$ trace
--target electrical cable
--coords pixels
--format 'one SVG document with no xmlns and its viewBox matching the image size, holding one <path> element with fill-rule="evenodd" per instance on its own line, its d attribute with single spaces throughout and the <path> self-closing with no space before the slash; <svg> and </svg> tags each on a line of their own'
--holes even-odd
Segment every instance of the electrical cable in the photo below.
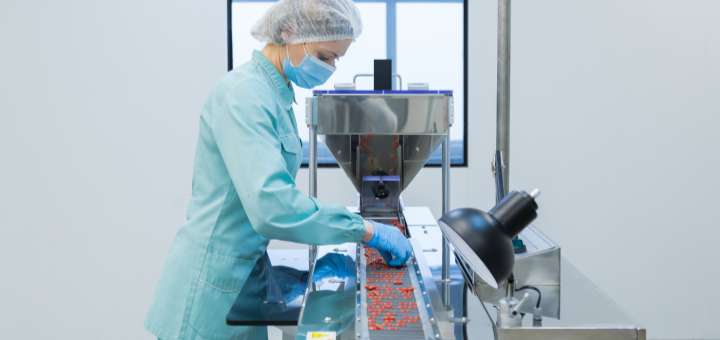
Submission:
<svg viewBox="0 0 720 340">
<path fill-rule="evenodd" d="M 538 296 L 536 303 L 536 308 L 540 308 L 542 299 L 542 294 L 540 290 L 536 287 L 527 285 L 525 286 L 520 287 L 514 290 L 517 292 L 517 291 L 528 290 L 532 290 L 536 292 Z"/>
<path fill-rule="evenodd" d="M 495 322 L 488 311 L 486 306 L 484 302 L 480 300 L 480 303 L 484 310 L 491 324 L 493 332 L 494 340 L 498 340 L 497 328 Z"/>
</svg>

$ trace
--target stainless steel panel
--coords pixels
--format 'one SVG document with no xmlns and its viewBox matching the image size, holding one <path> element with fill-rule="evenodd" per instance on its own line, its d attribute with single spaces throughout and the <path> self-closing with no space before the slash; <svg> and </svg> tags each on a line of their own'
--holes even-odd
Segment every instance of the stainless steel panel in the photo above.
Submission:
<svg viewBox="0 0 720 340">
<path fill-rule="evenodd" d="M 360 135 L 367 134 L 380 135 L 384 134 L 421 135 L 440 135 L 448 133 L 450 124 L 449 119 L 449 113 L 451 97 L 446 95 L 434 94 L 415 95 L 411 94 L 363 94 L 361 95 L 321 95 L 309 99 L 317 101 L 315 105 L 317 116 L 317 133 L 324 135 Z"/>
<path fill-rule="evenodd" d="M 608 326 L 606 327 L 575 327 L 569 328 L 558 327 L 554 328 L 550 327 L 532 328 L 504 328 L 498 329 L 498 336 L 500 340 L 603 340 L 646 340 L 646 330 L 633 327 L 617 326 Z"/>
<path fill-rule="evenodd" d="M 430 340 L 442 338 L 438 326 L 438 315 L 442 315 L 444 308 L 439 306 L 442 309 L 437 309 L 437 313 L 433 311 L 432 299 L 431 295 L 433 286 L 428 288 L 426 285 L 428 282 L 432 284 L 432 280 L 426 281 L 417 277 L 421 275 L 416 254 L 412 261 L 412 266 L 408 265 L 408 273 L 414 288 L 414 295 L 418 310 L 422 321 L 421 323 L 426 339 Z M 421 252 L 418 256 L 422 256 Z M 445 339 L 450 339 L 446 337 Z"/>
<path fill-rule="evenodd" d="M 308 332 L 336 332 L 340 339 L 354 339 L 354 314 L 355 297 L 357 289 L 355 276 L 344 277 L 314 278 L 315 274 L 312 270 L 315 266 L 315 262 L 310 266 L 311 274 L 309 280 L 313 284 L 308 286 L 303 299 L 303 306 L 299 318 L 297 339 L 305 339 Z M 356 245 L 352 242 L 339 245 L 317 246 L 317 260 L 330 253 L 335 253 L 355 258 Z"/>
<path fill-rule="evenodd" d="M 450 339 L 454 338 L 453 333 L 454 324 L 450 320 L 451 317 L 450 312 L 444 304 L 438 288 L 436 284 L 435 279 L 425 257 L 427 253 L 421 243 L 416 241 L 415 239 L 411 239 L 411 243 L 413 247 L 413 251 L 415 255 L 413 263 L 417 274 L 422 281 L 423 295 L 425 300 L 430 306 L 426 305 L 428 312 L 431 313 L 433 319 L 431 321 L 436 331 L 436 339 Z"/>
<path fill-rule="evenodd" d="M 451 294 L 450 305 L 450 311 L 443 304 L 440 292 L 440 287 L 442 283 L 442 253 L 440 247 L 443 236 L 434 219 L 422 225 L 413 225 L 408 227 L 411 237 L 414 253 L 423 255 L 417 257 L 418 265 L 421 271 L 421 275 L 429 289 L 434 311 L 439 315 L 441 311 L 446 310 L 442 315 L 445 319 L 440 320 L 439 327 L 442 334 L 454 334 L 454 339 L 463 339 L 463 329 L 461 324 L 452 322 L 451 318 L 461 318 L 464 310 L 462 297 L 465 287 L 463 279 L 453 257 L 449 258 L 450 284 L 449 290 Z M 405 211 L 418 214 L 423 212 L 406 206 Z M 406 218 L 414 219 L 408 214 Z M 431 214 L 428 209 L 426 214 Z"/>
<path fill-rule="evenodd" d="M 406 189 L 411 182 L 423 167 L 432 154 L 442 143 L 445 136 L 417 136 L 412 135 L 408 136 L 403 136 L 403 189 Z"/>
<path fill-rule="evenodd" d="M 553 242 L 532 225 L 521 232 L 520 237 L 526 244 L 528 252 L 516 255 L 515 260 L 514 273 L 516 281 L 515 287 L 527 285 L 536 286 L 542 293 L 542 315 L 560 319 L 561 291 L 561 264 L 561 249 Z M 473 293 L 483 301 L 497 305 L 499 300 L 505 296 L 506 284 L 502 284 L 498 289 L 492 288 L 477 277 L 473 277 L 470 281 L 473 287 Z M 534 312 L 534 303 L 526 303 L 520 308 L 521 312 L 530 313 Z M 524 292 L 517 292 L 516 297 L 521 298 Z"/>
</svg>

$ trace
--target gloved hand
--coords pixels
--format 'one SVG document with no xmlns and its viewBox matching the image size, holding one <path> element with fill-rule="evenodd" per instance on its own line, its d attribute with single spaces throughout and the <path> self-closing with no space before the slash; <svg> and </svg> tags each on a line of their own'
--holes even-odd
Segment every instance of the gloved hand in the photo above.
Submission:
<svg viewBox="0 0 720 340">
<path fill-rule="evenodd" d="M 411 255 L 412 251 L 411 245 L 407 238 L 395 227 L 372 221 L 369 222 L 373 224 L 373 231 L 372 238 L 367 242 L 367 246 L 377 249 L 383 257 L 385 261 L 389 266 L 398 267 L 403 266 Z"/>
<path fill-rule="evenodd" d="M 313 275 L 313 280 L 317 281 L 331 277 L 346 278 L 355 276 L 355 272 L 356 268 L 354 260 L 349 256 L 336 253 L 329 253 L 317 260 Z"/>
</svg>

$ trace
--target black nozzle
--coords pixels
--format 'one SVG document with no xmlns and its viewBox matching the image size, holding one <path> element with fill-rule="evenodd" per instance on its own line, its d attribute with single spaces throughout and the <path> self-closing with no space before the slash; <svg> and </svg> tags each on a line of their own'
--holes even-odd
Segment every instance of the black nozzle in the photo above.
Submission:
<svg viewBox="0 0 720 340">
<path fill-rule="evenodd" d="M 389 196 L 390 192 L 389 190 L 383 182 L 378 182 L 372 189 L 373 193 L 376 198 L 383 199 L 387 198 Z"/>
</svg>

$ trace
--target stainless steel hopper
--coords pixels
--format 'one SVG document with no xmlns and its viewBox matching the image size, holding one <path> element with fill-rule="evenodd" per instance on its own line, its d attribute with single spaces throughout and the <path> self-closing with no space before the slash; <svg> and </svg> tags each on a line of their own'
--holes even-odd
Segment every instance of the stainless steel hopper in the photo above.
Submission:
<svg viewBox="0 0 720 340">
<path fill-rule="evenodd" d="M 361 213 L 378 215 L 398 213 L 399 209 L 399 196 L 423 167 L 434 151 L 447 139 L 452 121 L 452 92 L 448 91 L 316 91 L 307 103 L 308 125 L 315 128 L 315 134 L 324 136 L 325 143 L 360 195 Z"/>
</svg>

